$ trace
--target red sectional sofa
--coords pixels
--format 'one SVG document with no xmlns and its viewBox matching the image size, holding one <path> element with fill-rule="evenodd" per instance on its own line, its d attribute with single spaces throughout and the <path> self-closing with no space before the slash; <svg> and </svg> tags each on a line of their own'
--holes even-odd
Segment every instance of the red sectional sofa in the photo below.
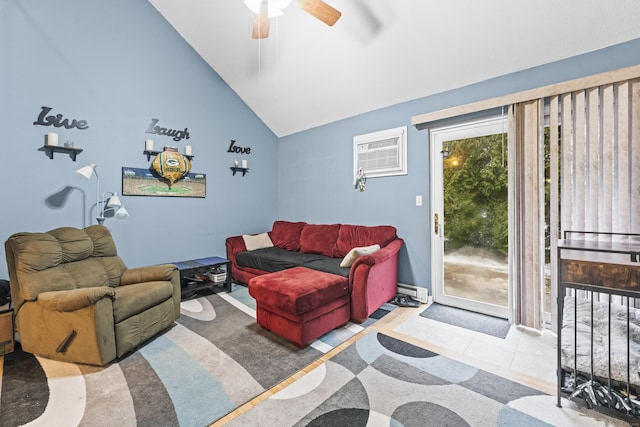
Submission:
<svg viewBox="0 0 640 427">
<path fill-rule="evenodd" d="M 248 284 L 254 278 L 268 274 L 301 267 L 343 277 L 349 306 L 348 313 L 351 320 L 360 323 L 364 321 L 377 309 L 396 295 L 397 285 L 398 253 L 404 243 L 396 234 L 396 228 L 391 226 L 364 226 L 344 224 L 308 224 L 304 222 L 275 221 L 271 231 L 267 232 L 273 246 L 259 248 L 247 251 L 244 236 L 234 236 L 226 239 L 227 258 L 232 262 L 232 277 L 237 283 Z M 381 248 L 374 253 L 357 257 L 350 267 L 340 267 L 340 264 L 352 249 L 367 247 L 378 244 Z M 272 276 L 278 281 L 273 281 L 267 285 L 291 286 L 291 278 L 287 277 L 287 273 Z M 262 284 L 262 297 L 268 306 L 269 297 L 263 294 L 269 290 Z M 266 276 L 261 282 L 265 282 Z"/>
</svg>

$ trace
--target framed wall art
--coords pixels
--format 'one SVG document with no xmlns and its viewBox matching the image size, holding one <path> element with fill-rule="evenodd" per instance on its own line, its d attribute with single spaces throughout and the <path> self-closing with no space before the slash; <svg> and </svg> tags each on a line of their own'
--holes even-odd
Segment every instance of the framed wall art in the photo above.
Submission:
<svg viewBox="0 0 640 427">
<path fill-rule="evenodd" d="M 206 198 L 206 175 L 201 173 L 189 173 L 182 178 L 176 181 L 170 186 L 168 180 L 161 177 L 156 171 L 151 168 L 144 168 L 122 167 L 122 194 L 128 196 L 151 196 L 174 197 L 185 197 Z"/>
</svg>

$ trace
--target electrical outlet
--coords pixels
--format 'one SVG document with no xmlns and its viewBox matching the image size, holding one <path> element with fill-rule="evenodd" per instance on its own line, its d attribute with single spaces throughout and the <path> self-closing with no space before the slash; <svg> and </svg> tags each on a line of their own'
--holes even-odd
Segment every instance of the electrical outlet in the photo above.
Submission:
<svg viewBox="0 0 640 427">
<path fill-rule="evenodd" d="M 422 206 L 422 197 L 421 195 L 417 195 L 416 198 L 416 206 Z"/>
</svg>

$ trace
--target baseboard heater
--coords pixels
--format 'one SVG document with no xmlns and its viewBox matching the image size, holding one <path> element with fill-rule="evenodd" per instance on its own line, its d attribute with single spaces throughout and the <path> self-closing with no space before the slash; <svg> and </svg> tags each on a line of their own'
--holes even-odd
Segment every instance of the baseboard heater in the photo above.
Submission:
<svg viewBox="0 0 640 427">
<path fill-rule="evenodd" d="M 398 283 L 397 288 L 397 293 L 400 294 L 407 295 L 423 303 L 428 303 L 428 288 L 420 287 L 408 284 Z"/>
</svg>

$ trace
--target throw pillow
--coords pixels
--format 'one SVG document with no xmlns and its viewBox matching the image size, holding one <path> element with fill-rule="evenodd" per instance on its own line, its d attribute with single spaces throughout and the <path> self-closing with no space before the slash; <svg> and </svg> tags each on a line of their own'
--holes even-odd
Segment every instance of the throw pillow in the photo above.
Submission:
<svg viewBox="0 0 640 427">
<path fill-rule="evenodd" d="M 264 248 L 273 247 L 273 244 L 267 232 L 255 235 L 242 235 L 245 245 L 247 251 L 251 251 Z"/>
<path fill-rule="evenodd" d="M 331 257 L 333 256 L 334 248 L 340 226 L 340 224 L 305 224 L 302 230 L 300 240 L 300 252 L 304 253 L 319 254 Z"/>
<path fill-rule="evenodd" d="M 372 254 L 380 250 L 380 245 L 376 244 L 371 246 L 361 247 L 357 247 L 350 250 L 340 264 L 340 267 L 350 267 L 357 258 L 361 256 L 368 255 Z"/>
<path fill-rule="evenodd" d="M 396 227 L 383 225 L 379 226 L 364 226 L 343 224 L 340 228 L 333 255 L 335 257 L 344 257 L 352 248 L 359 247 L 363 247 L 378 244 L 382 247 L 384 247 L 396 238 Z"/>
<path fill-rule="evenodd" d="M 300 238 L 302 230 L 306 222 L 275 221 L 272 229 L 271 236 L 274 246 L 291 251 L 298 251 L 300 248 Z"/>
</svg>

